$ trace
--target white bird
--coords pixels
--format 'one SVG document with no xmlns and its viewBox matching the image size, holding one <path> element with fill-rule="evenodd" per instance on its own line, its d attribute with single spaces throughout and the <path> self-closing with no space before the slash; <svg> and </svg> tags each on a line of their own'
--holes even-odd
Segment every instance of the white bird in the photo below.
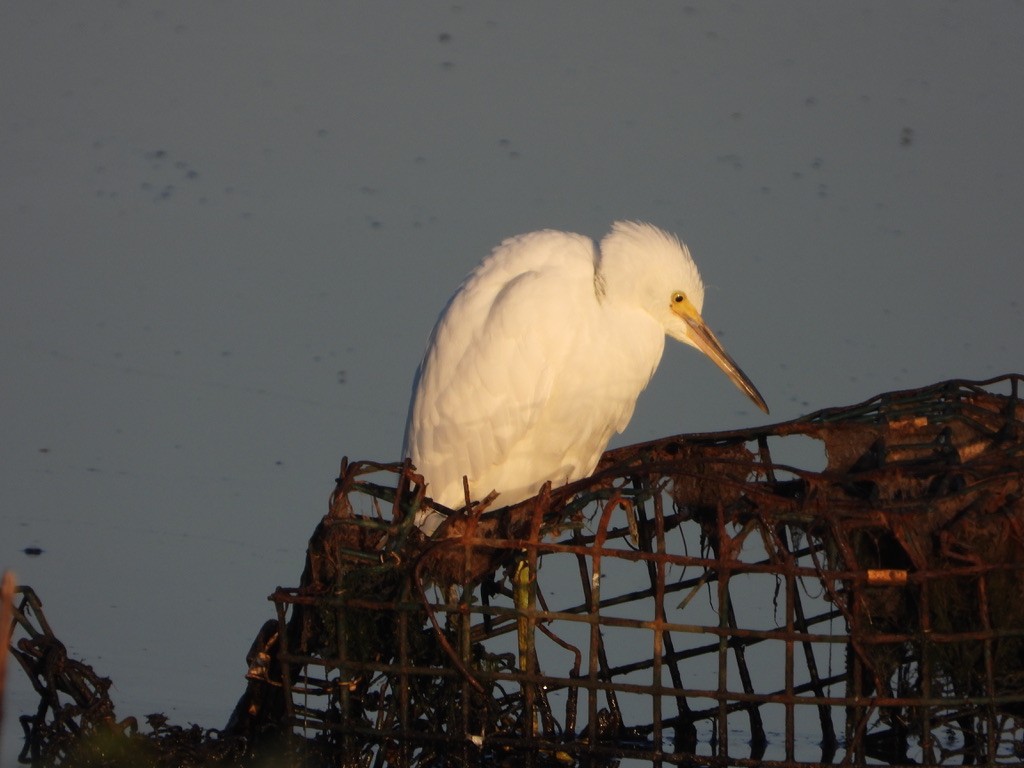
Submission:
<svg viewBox="0 0 1024 768">
<path fill-rule="evenodd" d="M 452 510 L 465 506 L 464 475 L 474 501 L 496 490 L 501 507 L 532 497 L 547 480 L 556 486 L 586 477 L 594 470 L 613 433 L 625 430 L 638 398 L 660 363 L 666 334 L 705 353 L 767 414 L 767 406 L 754 385 L 730 357 L 702 318 L 704 284 L 686 246 L 671 234 L 644 222 L 617 222 L 599 244 L 579 234 L 545 230 L 506 239 L 466 278 L 440 315 L 415 378 L 403 449 L 427 484 L 427 496 Z M 429 537 L 444 520 L 444 515 L 427 509 L 419 514 L 416 524 Z"/>
</svg>

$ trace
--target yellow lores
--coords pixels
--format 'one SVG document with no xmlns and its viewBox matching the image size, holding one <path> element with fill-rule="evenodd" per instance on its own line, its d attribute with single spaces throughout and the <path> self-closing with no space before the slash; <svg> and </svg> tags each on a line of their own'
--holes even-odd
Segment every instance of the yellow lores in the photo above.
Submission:
<svg viewBox="0 0 1024 768">
<path fill-rule="evenodd" d="M 501 506 L 532 497 L 547 480 L 558 486 L 590 475 L 613 434 L 625 430 L 639 395 L 651 379 L 663 354 L 665 335 L 697 348 L 713 360 L 765 413 L 768 408 L 755 387 L 727 353 L 701 317 L 705 287 L 687 248 L 674 236 L 646 223 L 617 222 L 598 245 L 582 235 L 546 230 L 504 240 L 463 282 L 436 323 L 414 383 L 403 450 L 428 483 L 427 495 L 448 508 L 464 505 L 463 476 L 467 476 L 472 497 L 479 500 L 495 489 Z M 416 523 L 429 536 L 445 518 L 428 511 Z"/>
</svg>

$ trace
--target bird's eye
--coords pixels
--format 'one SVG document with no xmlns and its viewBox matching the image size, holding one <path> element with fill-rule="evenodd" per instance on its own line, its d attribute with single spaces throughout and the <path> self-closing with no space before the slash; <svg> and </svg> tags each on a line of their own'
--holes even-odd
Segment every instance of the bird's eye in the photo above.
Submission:
<svg viewBox="0 0 1024 768">
<path fill-rule="evenodd" d="M 683 302 L 685 299 L 685 295 L 681 292 L 675 292 L 672 297 L 672 302 L 677 304 Z"/>
</svg>

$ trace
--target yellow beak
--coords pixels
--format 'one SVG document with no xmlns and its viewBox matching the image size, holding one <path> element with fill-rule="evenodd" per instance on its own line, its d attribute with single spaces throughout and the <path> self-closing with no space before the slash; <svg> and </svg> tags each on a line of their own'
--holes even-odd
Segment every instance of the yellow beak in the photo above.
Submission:
<svg viewBox="0 0 1024 768">
<path fill-rule="evenodd" d="M 688 326 L 687 337 L 692 343 L 718 365 L 718 366 L 740 390 L 744 392 L 766 415 L 769 411 L 763 398 L 751 381 L 730 356 L 689 300 L 685 298 L 681 301 L 671 303 L 671 308 Z"/>
</svg>

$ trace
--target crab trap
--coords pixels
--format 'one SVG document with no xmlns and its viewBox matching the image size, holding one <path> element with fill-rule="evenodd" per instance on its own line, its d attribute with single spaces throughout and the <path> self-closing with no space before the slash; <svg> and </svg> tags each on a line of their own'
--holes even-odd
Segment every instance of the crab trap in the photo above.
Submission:
<svg viewBox="0 0 1024 768">
<path fill-rule="evenodd" d="M 253 737 L 270 726 L 305 737 L 346 765 L 407 766 L 532 764 L 537 765 L 865 765 L 1020 764 L 1024 757 L 1024 410 L 1018 375 L 984 382 L 953 381 L 918 390 L 886 394 L 854 407 L 825 410 L 797 421 L 751 430 L 670 438 L 609 452 L 592 477 L 503 510 L 476 504 L 452 513 L 437 535 L 425 540 L 411 521 L 429 501 L 413 467 L 345 462 L 329 510 L 311 540 L 301 586 L 273 593 L 278 619 L 265 627 L 250 656 L 250 685 L 231 726 Z M 777 457 L 802 454 L 806 469 Z"/>
<path fill-rule="evenodd" d="M 1024 376 L 1012 375 L 983 382 L 956 381 L 880 396 L 856 406 L 826 410 L 792 422 L 734 432 L 680 436 L 607 452 L 594 476 L 501 510 L 493 497 L 452 512 L 433 538 L 422 537 L 413 518 L 433 504 L 412 466 L 344 462 L 328 511 L 311 538 L 300 584 L 271 594 L 277 615 L 261 629 L 249 654 L 248 686 L 224 730 L 177 730 L 157 721 L 149 746 L 159 765 L 272 764 L 311 766 L 606 766 L 1021 765 L 1024 755 Z M 115 722 L 104 683 L 75 671 L 34 604 L 23 602 L 15 616 L 26 632 L 13 651 L 41 695 L 38 713 L 21 718 L 37 764 L 71 765 L 75 739 L 102 726 L 134 735 L 134 719 Z"/>
</svg>

